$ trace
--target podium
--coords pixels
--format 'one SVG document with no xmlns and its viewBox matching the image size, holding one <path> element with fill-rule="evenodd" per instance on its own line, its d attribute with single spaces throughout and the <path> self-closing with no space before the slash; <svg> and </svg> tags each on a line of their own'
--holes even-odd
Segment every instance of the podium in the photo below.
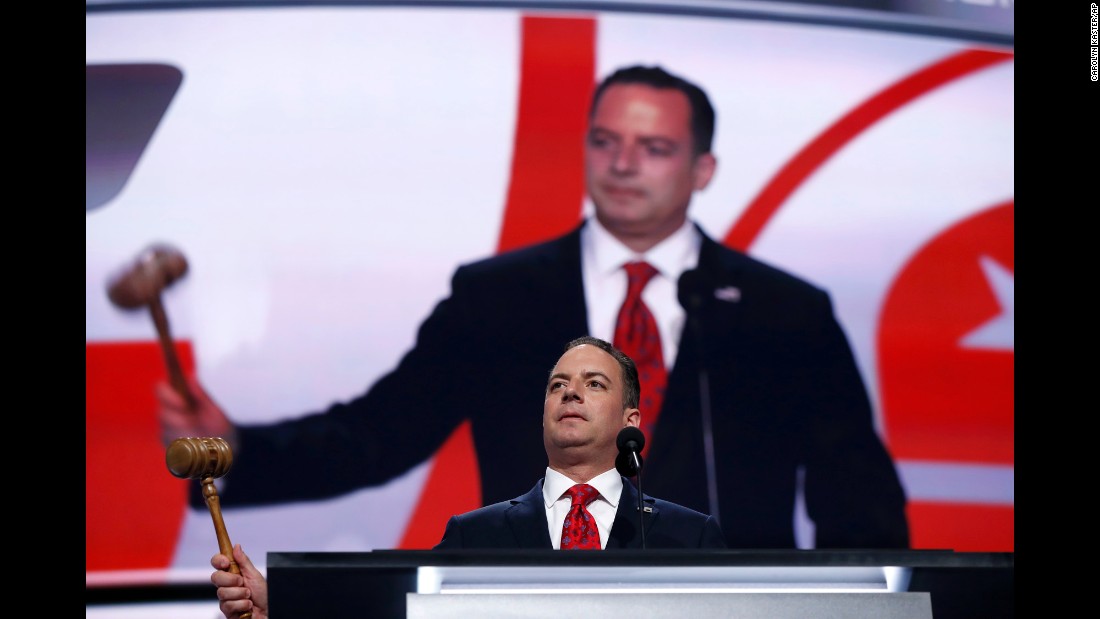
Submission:
<svg viewBox="0 0 1100 619">
<path fill-rule="evenodd" d="M 267 567 L 271 612 L 281 619 L 328 616 L 406 619 L 461 617 L 560 617 L 570 609 L 575 616 L 579 596 L 584 596 L 584 616 L 599 616 L 614 612 L 636 617 L 719 617 L 927 619 L 997 618 L 1014 616 L 1014 553 L 963 553 L 935 550 L 785 550 L 781 551 L 673 550 L 578 552 L 515 550 L 416 551 L 380 550 L 364 553 L 316 552 L 268 552 Z"/>
</svg>

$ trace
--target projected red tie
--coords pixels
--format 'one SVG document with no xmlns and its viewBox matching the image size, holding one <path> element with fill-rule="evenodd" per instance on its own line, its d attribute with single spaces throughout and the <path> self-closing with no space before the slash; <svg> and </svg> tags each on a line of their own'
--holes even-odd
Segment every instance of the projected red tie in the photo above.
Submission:
<svg viewBox="0 0 1100 619">
<path fill-rule="evenodd" d="M 624 265 L 628 278 L 628 287 L 626 297 L 618 316 L 613 344 L 633 359 L 637 367 L 641 384 L 641 395 L 639 407 L 641 411 L 642 429 L 647 438 L 651 439 L 664 396 L 667 380 L 667 373 L 663 359 L 660 337 L 654 317 L 641 298 L 643 288 L 658 271 L 646 262 L 633 262 Z M 647 453 L 653 440 L 648 440 L 643 450 L 643 456 Z"/>
<path fill-rule="evenodd" d="M 600 550 L 602 547 L 596 521 L 585 506 L 598 497 L 598 491 L 593 487 L 587 484 L 577 484 L 566 491 L 571 499 L 571 507 L 564 521 L 560 546 L 561 550 Z"/>
</svg>

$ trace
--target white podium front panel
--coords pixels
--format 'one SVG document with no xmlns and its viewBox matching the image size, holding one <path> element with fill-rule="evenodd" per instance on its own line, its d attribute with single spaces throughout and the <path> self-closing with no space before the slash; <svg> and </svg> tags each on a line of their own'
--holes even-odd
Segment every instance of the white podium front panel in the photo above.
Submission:
<svg viewBox="0 0 1100 619">
<path fill-rule="evenodd" d="M 740 566 L 720 565 L 694 566 L 673 565 L 663 566 L 465 566 L 425 566 L 417 569 L 417 594 L 440 593 L 561 593 L 565 592 L 618 593 L 628 590 L 635 592 L 684 593 L 802 592 L 843 592 L 906 591 L 910 569 L 897 567 L 863 566 Z"/>
<path fill-rule="evenodd" d="M 645 618 L 737 619 L 741 618 L 796 619 L 932 619 L 930 598 L 928 592 L 796 593 L 639 593 L 627 591 L 622 593 L 546 593 L 406 594 L 407 619 L 467 619 L 472 616 L 481 619 L 559 619 L 571 616 L 597 617 L 626 616 Z"/>
</svg>

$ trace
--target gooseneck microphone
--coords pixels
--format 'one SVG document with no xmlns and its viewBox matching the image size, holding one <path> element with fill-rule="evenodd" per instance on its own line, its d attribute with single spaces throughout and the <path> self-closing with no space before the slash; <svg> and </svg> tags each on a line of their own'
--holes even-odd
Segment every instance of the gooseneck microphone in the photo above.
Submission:
<svg viewBox="0 0 1100 619">
<path fill-rule="evenodd" d="M 635 426 L 626 426 L 618 433 L 616 443 L 620 454 L 616 459 L 616 469 L 622 475 L 628 477 L 637 476 L 639 530 L 641 535 L 642 550 L 646 550 L 646 538 L 644 522 L 644 507 L 641 470 L 643 466 L 643 459 L 640 453 L 645 444 L 645 438 L 643 432 Z"/>
<path fill-rule="evenodd" d="M 705 339 L 700 320 L 700 314 L 708 294 L 713 295 L 714 286 L 699 268 L 683 272 L 678 283 L 678 302 L 686 310 L 687 324 L 686 329 L 690 331 L 693 337 L 697 355 L 702 437 L 709 509 L 712 516 L 720 521 L 717 486 L 717 474 L 709 381 L 704 350 Z"/>
<path fill-rule="evenodd" d="M 641 430 L 634 426 L 626 426 L 619 433 L 616 441 L 619 452 L 626 470 L 621 466 L 617 458 L 616 468 L 625 476 L 632 476 L 641 470 L 643 463 L 640 453 L 645 444 L 645 437 Z"/>
</svg>

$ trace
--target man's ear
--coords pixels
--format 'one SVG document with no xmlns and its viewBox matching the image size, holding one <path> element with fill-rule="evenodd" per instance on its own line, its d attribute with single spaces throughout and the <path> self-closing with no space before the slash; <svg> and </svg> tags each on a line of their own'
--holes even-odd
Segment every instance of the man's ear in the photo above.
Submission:
<svg viewBox="0 0 1100 619">
<path fill-rule="evenodd" d="M 717 162 L 716 157 L 710 152 L 696 156 L 693 166 L 694 186 L 694 190 L 702 190 L 706 188 L 714 175 L 716 170 Z"/>
<path fill-rule="evenodd" d="M 635 408 L 628 408 L 624 410 L 624 426 L 629 426 L 640 427 L 641 414 L 639 409 Z"/>
</svg>

